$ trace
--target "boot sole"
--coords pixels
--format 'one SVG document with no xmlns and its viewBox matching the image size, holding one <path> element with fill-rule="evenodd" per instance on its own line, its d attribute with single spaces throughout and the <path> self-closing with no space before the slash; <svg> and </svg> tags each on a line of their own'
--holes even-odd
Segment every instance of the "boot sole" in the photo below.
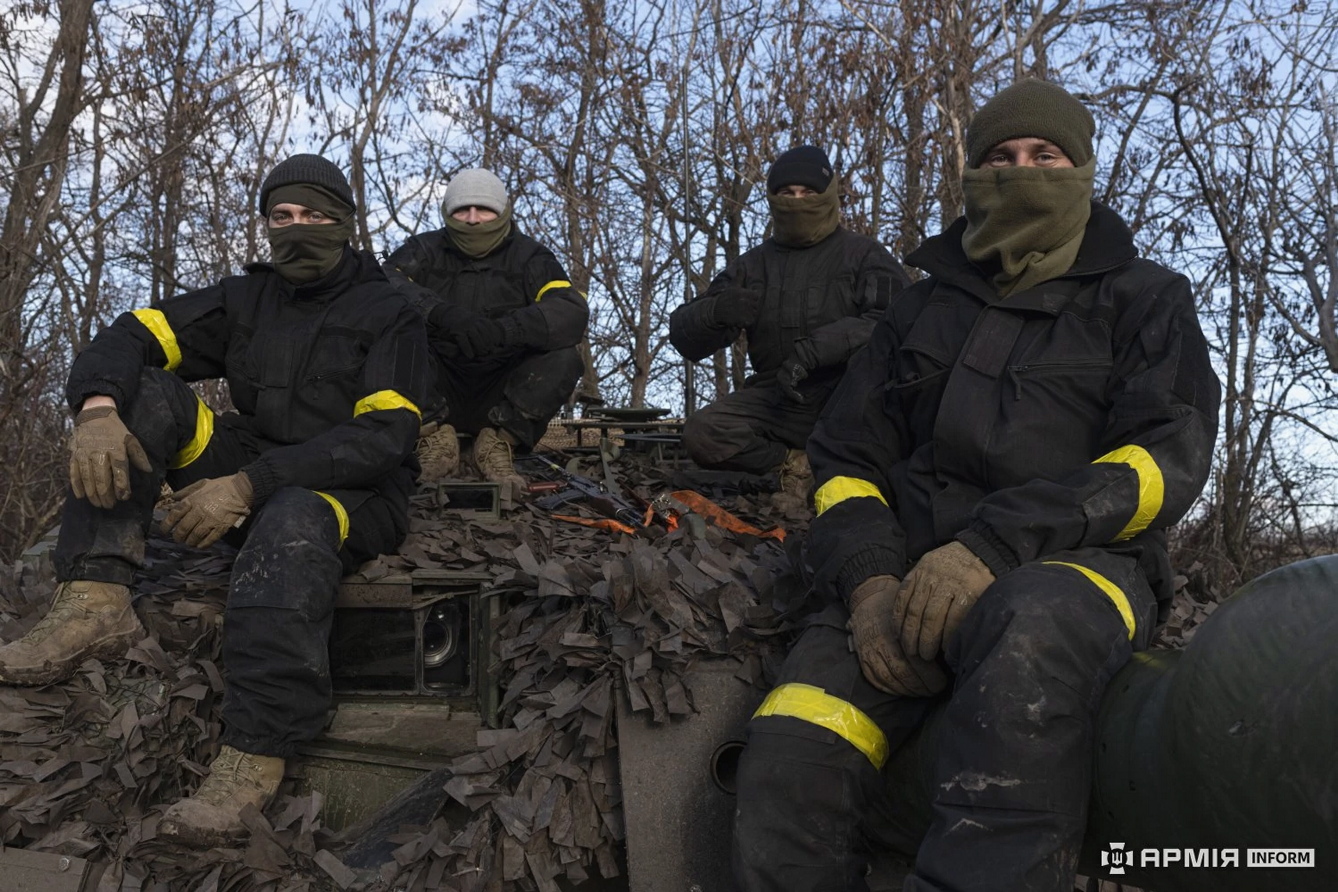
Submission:
<svg viewBox="0 0 1338 892">
<path fill-rule="evenodd" d="M 178 843 L 197 848 L 207 848 L 230 845 L 243 842 L 249 838 L 249 832 L 244 828 L 234 831 L 211 831 L 184 825 L 172 820 L 164 820 L 158 825 L 157 836 L 169 838 Z"/>
<path fill-rule="evenodd" d="M 39 667 L 14 668 L 0 665 L 0 684 L 24 686 L 40 686 L 60 682 L 70 678 L 82 663 L 89 659 L 118 659 L 124 656 L 131 646 L 144 638 L 146 633 L 138 622 L 134 631 L 117 634 L 96 642 L 68 659 L 55 662 L 45 662 Z"/>
</svg>

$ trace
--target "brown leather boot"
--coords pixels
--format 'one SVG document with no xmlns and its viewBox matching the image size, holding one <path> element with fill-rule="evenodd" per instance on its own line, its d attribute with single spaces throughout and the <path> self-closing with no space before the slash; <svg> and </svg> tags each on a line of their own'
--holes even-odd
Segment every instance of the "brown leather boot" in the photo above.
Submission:
<svg viewBox="0 0 1338 892">
<path fill-rule="evenodd" d="M 144 637 L 145 633 L 131 605 L 130 591 L 128 586 L 105 582 L 80 580 L 62 583 L 58 588 L 51 609 L 22 639 L 0 647 L 0 683 L 19 685 L 43 685 L 58 682 L 70 677 L 84 661 L 91 658 L 112 659 L 123 656 L 130 646 Z"/>
<path fill-rule="evenodd" d="M 528 483 L 516 471 L 513 461 L 513 449 L 519 442 L 505 430 L 486 427 L 481 429 L 475 439 L 473 454 L 475 464 L 485 479 L 498 483 L 503 488 L 502 499 L 518 499 L 527 489 Z"/>
<path fill-rule="evenodd" d="M 250 834 L 240 818 L 243 808 L 249 804 L 262 811 L 274 797 L 283 779 L 285 761 L 281 758 L 249 754 L 224 744 L 210 767 L 210 773 L 193 796 L 177 802 L 167 809 L 158 827 L 158 833 L 188 845 L 207 847 L 244 839 Z"/>
<path fill-rule="evenodd" d="M 801 449 L 789 449 L 784 460 L 779 467 L 780 490 L 772 496 L 772 506 L 788 514 L 808 507 L 814 480 L 813 474 L 805 451 Z"/>
<path fill-rule="evenodd" d="M 451 424 L 426 425 L 417 443 L 417 456 L 422 468 L 420 483 L 432 483 L 451 477 L 458 470 L 460 458 L 460 449 L 456 431 Z"/>
</svg>

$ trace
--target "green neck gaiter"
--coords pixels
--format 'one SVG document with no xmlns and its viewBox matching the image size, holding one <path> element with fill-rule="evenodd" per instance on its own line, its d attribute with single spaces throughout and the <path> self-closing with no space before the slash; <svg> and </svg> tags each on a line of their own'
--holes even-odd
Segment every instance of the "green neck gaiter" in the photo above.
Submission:
<svg viewBox="0 0 1338 892">
<path fill-rule="evenodd" d="M 452 241 L 461 252 L 470 257 L 481 258 L 491 253 L 504 241 L 511 229 L 512 209 L 509 201 L 504 210 L 493 221 L 471 224 L 447 216 L 445 223 L 451 234 Z"/>
<path fill-rule="evenodd" d="M 355 228 L 354 216 L 350 207 L 321 187 L 305 184 L 293 184 L 275 188 L 269 199 L 270 208 L 280 203 L 295 203 L 321 212 L 336 222 L 325 224 L 292 224 L 280 227 L 266 227 L 271 250 L 271 260 L 279 274 L 289 282 L 300 285 L 315 281 L 332 271 L 342 258 L 344 245 L 350 240 Z"/>
<path fill-rule="evenodd" d="M 1019 167 L 966 169 L 962 178 L 967 226 L 961 242 L 967 257 L 985 270 L 994 271 L 991 282 L 1003 297 L 1065 274 L 1076 259 L 1089 217 L 1095 167 L 1095 159 L 1078 168 L 1049 168 Z"/>
<path fill-rule="evenodd" d="M 817 244 L 831 234 L 839 226 L 840 206 L 840 179 L 834 175 L 825 191 L 815 196 L 797 197 L 771 194 L 767 196 L 773 222 L 773 237 L 777 243 L 788 247 L 803 248 Z"/>
</svg>

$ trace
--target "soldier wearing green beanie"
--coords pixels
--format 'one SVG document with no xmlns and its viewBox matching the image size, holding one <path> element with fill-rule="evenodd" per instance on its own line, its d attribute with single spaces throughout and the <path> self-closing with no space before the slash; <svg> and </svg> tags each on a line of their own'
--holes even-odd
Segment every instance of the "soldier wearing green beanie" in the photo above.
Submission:
<svg viewBox="0 0 1338 892">
<path fill-rule="evenodd" d="M 963 216 L 906 258 L 928 274 L 898 297 L 846 374 L 807 443 L 818 491 L 803 555 L 817 590 L 831 599 L 787 657 L 776 686 L 752 720 L 737 777 L 734 867 L 742 890 L 866 890 L 867 849 L 888 846 L 916 856 L 905 892 L 1069 892 L 1073 887 L 1087 811 L 1096 705 L 1112 675 L 1149 641 L 1174 589 L 1164 533 L 1194 502 L 1209 475 L 1220 393 L 1186 278 L 1137 254 L 1130 231 L 1115 211 L 1092 200 L 1094 120 L 1079 101 L 1055 84 L 1025 79 L 983 104 L 968 127 Z M 933 710 L 942 710 L 933 752 L 932 822 L 928 829 L 906 827 L 879 771 Z"/>
</svg>

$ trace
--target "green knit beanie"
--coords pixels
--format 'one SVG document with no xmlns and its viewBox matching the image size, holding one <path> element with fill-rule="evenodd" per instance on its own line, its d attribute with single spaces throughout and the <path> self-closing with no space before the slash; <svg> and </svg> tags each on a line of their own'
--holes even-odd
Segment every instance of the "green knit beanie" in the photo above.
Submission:
<svg viewBox="0 0 1338 892">
<path fill-rule="evenodd" d="M 977 111 L 968 126 L 967 143 L 968 168 L 979 168 L 989 150 L 1000 143 L 1015 138 L 1034 137 L 1049 140 L 1062 149 L 1076 167 L 1083 167 L 1093 156 L 1092 140 L 1095 130 L 1095 122 L 1090 112 L 1082 103 L 1056 84 L 1032 78 L 1018 82 L 998 93 Z"/>
</svg>

